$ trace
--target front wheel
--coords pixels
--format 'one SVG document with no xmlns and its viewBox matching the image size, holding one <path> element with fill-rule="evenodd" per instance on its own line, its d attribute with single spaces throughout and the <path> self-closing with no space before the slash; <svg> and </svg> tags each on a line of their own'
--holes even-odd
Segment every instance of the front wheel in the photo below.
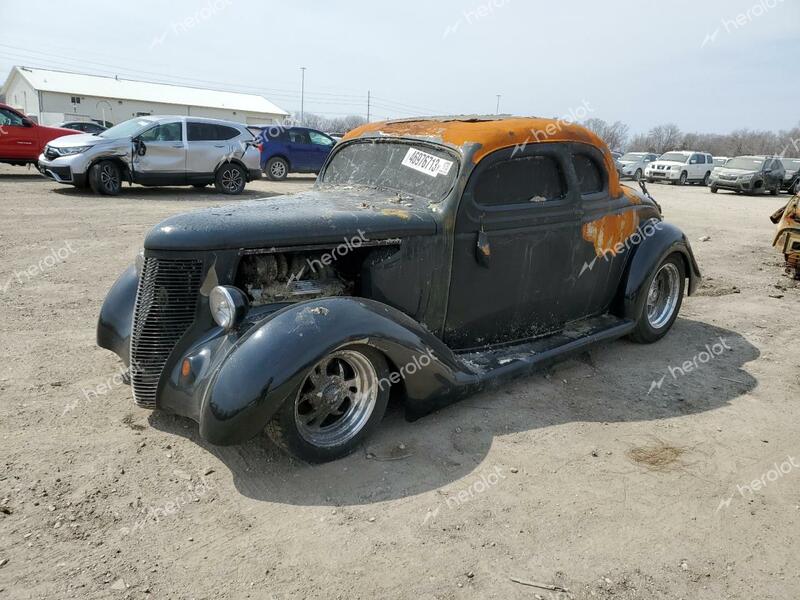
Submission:
<svg viewBox="0 0 800 600">
<path fill-rule="evenodd" d="M 688 179 L 688 175 L 686 171 L 682 172 L 679 179 L 675 184 L 678 185 L 682 186 L 686 185 Z"/>
<path fill-rule="evenodd" d="M 299 459 L 312 463 L 321 463 L 341 458 L 356 449 L 360 442 L 377 428 L 386 410 L 390 391 L 389 370 L 385 359 L 381 353 L 366 345 L 352 345 L 330 353 L 306 373 L 299 387 L 285 401 L 266 428 L 267 435 L 279 446 Z"/>
<path fill-rule="evenodd" d="M 702 185 L 707 187 L 709 183 L 710 177 L 710 172 L 706 172 L 702 182 Z"/>
<path fill-rule="evenodd" d="M 630 335 L 631 340 L 638 343 L 652 343 L 662 338 L 669 331 L 678 315 L 682 302 L 685 279 L 685 269 L 681 255 L 672 254 L 663 260 L 649 280 L 647 286 L 647 295 L 642 303 L 634 330 Z"/>
<path fill-rule="evenodd" d="M 246 176 L 244 170 L 240 165 L 233 163 L 226 163 L 217 170 L 215 181 L 215 187 L 218 192 L 230 195 L 234 195 L 241 194 L 245 188 L 246 180 Z"/>
<path fill-rule="evenodd" d="M 89 183 L 92 190 L 97 194 L 114 196 L 119 194 L 121 190 L 121 174 L 119 166 L 112 161 L 104 160 L 92 166 L 89 172 Z"/>
<path fill-rule="evenodd" d="M 635 173 L 634 174 L 634 180 L 638 182 L 642 179 L 642 173 L 641 169 L 637 169 Z"/>
<path fill-rule="evenodd" d="M 710 187 L 710 192 L 715 194 L 718 192 L 718 188 L 717 186 L 712 184 Z"/>
</svg>

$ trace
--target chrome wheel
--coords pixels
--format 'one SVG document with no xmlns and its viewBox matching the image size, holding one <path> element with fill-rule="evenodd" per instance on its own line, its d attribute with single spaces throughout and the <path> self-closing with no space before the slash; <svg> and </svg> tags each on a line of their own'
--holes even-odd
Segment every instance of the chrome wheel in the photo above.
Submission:
<svg viewBox="0 0 800 600">
<path fill-rule="evenodd" d="M 670 322 L 679 300 L 682 282 L 680 273 L 675 263 L 665 262 L 660 268 L 653 279 L 647 297 L 647 318 L 650 325 L 653 329 L 660 329 Z"/>
<path fill-rule="evenodd" d="M 301 437 L 314 446 L 326 448 L 341 446 L 357 435 L 367 423 L 374 410 L 378 393 L 378 378 L 372 362 L 361 353 L 353 350 L 340 350 L 329 355 L 313 368 L 301 385 L 294 405 L 295 425 Z"/>
<path fill-rule="evenodd" d="M 113 192 L 120 186 L 120 178 L 118 170 L 116 167 L 110 164 L 105 164 L 101 166 L 99 175 L 101 184 L 104 189 Z"/>
<path fill-rule="evenodd" d="M 227 168 L 222 172 L 221 179 L 221 184 L 224 189 L 231 192 L 239 191 L 242 186 L 244 180 L 241 171 L 237 168 Z"/>
<path fill-rule="evenodd" d="M 284 178 L 286 175 L 286 166 L 284 162 L 279 160 L 272 163 L 270 167 L 270 174 L 273 178 L 280 179 Z"/>
</svg>

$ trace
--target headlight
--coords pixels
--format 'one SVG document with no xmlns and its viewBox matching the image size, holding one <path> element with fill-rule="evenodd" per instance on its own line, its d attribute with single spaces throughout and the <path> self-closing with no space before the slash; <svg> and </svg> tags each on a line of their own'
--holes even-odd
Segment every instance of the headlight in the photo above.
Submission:
<svg viewBox="0 0 800 600">
<path fill-rule="evenodd" d="M 739 179 L 739 180 L 744 181 L 751 181 L 756 175 L 754 172 L 753 174 L 749 174 L 740 176 Z"/>
<path fill-rule="evenodd" d="M 209 295 L 209 305 L 212 316 L 215 322 L 225 330 L 229 330 L 239 323 L 246 312 L 249 303 L 245 295 L 237 288 L 230 286 L 216 286 L 211 291 Z"/>
<path fill-rule="evenodd" d="M 60 148 L 55 148 L 55 151 L 61 156 L 66 156 L 80 154 L 88 150 L 91 146 L 87 145 L 83 146 Z"/>
</svg>

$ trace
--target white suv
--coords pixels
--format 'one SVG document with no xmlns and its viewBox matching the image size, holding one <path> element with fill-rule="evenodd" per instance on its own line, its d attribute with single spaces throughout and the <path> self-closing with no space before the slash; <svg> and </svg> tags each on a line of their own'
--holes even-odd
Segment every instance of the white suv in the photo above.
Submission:
<svg viewBox="0 0 800 600">
<path fill-rule="evenodd" d="M 713 157 L 708 153 L 689 151 L 672 151 L 664 154 L 657 160 L 649 164 L 645 171 L 645 177 L 650 184 L 656 181 L 668 181 L 675 185 L 684 185 L 688 182 L 700 183 L 707 185 L 711 172 L 714 167 Z"/>
</svg>

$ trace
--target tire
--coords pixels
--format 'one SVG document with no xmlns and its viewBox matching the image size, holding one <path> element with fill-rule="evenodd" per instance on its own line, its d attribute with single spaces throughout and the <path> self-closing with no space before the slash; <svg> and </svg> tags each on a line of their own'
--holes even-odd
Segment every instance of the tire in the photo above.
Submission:
<svg viewBox="0 0 800 600">
<path fill-rule="evenodd" d="M 781 187 L 781 181 L 779 180 L 776 184 L 774 188 L 770 191 L 771 195 L 776 196 L 780 195 Z"/>
<path fill-rule="evenodd" d="M 639 181 L 642 179 L 642 173 L 641 169 L 637 169 L 634 174 L 633 179 L 638 182 Z"/>
<path fill-rule="evenodd" d="M 272 157 L 266 163 L 264 171 L 268 178 L 274 181 L 285 180 L 289 172 L 289 165 L 287 161 L 280 157 Z"/>
<path fill-rule="evenodd" d="M 712 184 L 710 187 L 710 192 L 715 194 L 718 192 L 718 188 L 717 186 Z"/>
<path fill-rule="evenodd" d="M 647 295 L 643 300 L 636 323 L 636 327 L 629 337 L 633 341 L 639 343 L 652 343 L 662 338 L 671 328 L 681 308 L 685 284 L 685 269 L 683 259 L 679 254 L 673 253 L 663 260 L 648 279 L 646 286 Z"/>
<path fill-rule="evenodd" d="M 800 195 L 800 179 L 798 179 L 795 183 L 790 192 L 793 195 Z"/>
<path fill-rule="evenodd" d="M 97 163 L 90 168 L 89 175 L 89 184 L 93 192 L 98 194 L 115 196 L 119 194 L 121 190 L 121 172 L 119 166 L 112 161 L 105 160 Z"/>
<path fill-rule="evenodd" d="M 245 188 L 246 182 L 246 174 L 244 169 L 237 163 L 225 163 L 218 168 L 215 178 L 215 188 L 217 192 L 229 195 L 237 195 L 242 193 Z"/>
<path fill-rule="evenodd" d="M 651 184 L 655 183 L 655 179 L 653 178 L 648 178 L 647 181 L 647 183 Z"/>
<path fill-rule="evenodd" d="M 710 178 L 710 172 L 706 172 L 704 177 L 702 181 L 702 185 L 706 187 L 708 186 Z"/>
<path fill-rule="evenodd" d="M 674 184 L 676 185 L 685 186 L 687 182 L 688 178 L 688 173 L 685 171 L 683 171 L 680 176 L 679 180 Z"/>
<path fill-rule="evenodd" d="M 348 455 L 379 426 L 386 410 L 391 386 L 382 383 L 388 381 L 389 369 L 383 354 L 368 346 L 359 343 L 339 349 L 326 356 L 305 375 L 299 386 L 286 400 L 266 427 L 266 433 L 278 446 L 297 458 L 310 463 L 328 462 Z"/>
</svg>

